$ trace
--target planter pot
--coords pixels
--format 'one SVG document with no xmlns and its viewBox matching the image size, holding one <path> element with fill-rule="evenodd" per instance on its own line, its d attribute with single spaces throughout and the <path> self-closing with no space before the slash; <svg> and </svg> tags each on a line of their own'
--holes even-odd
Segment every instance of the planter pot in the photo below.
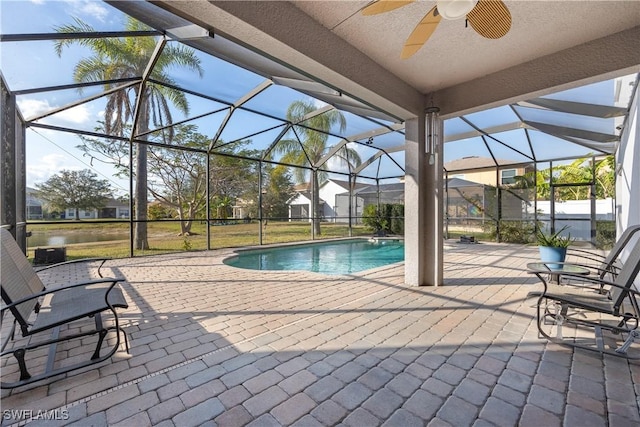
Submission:
<svg viewBox="0 0 640 427">
<path fill-rule="evenodd" d="M 562 264 L 553 264 L 556 263 L 564 263 L 566 256 L 567 248 L 553 247 L 539 246 L 539 250 L 541 262 L 545 263 L 552 270 L 558 270 L 562 269 Z"/>
</svg>

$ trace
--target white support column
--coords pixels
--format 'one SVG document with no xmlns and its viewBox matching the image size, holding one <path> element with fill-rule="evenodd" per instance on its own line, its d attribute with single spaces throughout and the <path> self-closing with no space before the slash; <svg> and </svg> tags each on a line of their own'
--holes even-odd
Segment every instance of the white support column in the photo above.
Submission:
<svg viewBox="0 0 640 427">
<path fill-rule="evenodd" d="M 437 111 L 430 111 L 425 115 L 406 122 L 405 181 L 405 283 L 415 286 L 429 285 L 436 286 L 442 284 L 443 273 L 442 252 L 443 254 L 442 151 L 441 137 L 442 133 L 442 121 L 438 118 Z"/>
<path fill-rule="evenodd" d="M 424 267 L 426 254 L 426 206 L 424 194 L 425 185 L 424 184 L 426 171 L 425 124 L 424 116 L 406 121 L 405 134 L 405 269 L 405 281 L 408 285 L 417 286 L 425 283 L 426 272 Z"/>
<path fill-rule="evenodd" d="M 617 238 L 627 227 L 640 223 L 640 97 L 640 85 L 635 90 L 635 94 L 621 138 L 621 142 L 616 153 L 616 224 Z M 629 255 L 628 249 L 621 254 L 621 260 L 626 260 Z M 640 284 L 636 280 L 637 288 Z"/>
</svg>

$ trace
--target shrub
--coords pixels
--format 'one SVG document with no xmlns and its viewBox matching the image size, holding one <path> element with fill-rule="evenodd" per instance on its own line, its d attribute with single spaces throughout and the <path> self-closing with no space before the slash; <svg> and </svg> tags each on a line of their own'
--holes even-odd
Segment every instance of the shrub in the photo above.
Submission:
<svg viewBox="0 0 640 427">
<path fill-rule="evenodd" d="M 392 233 L 400 235 L 404 235 L 404 204 L 393 204 L 391 212 L 391 229 Z"/>
<path fill-rule="evenodd" d="M 363 210 L 363 216 L 362 221 L 365 226 L 369 229 L 373 231 L 378 230 L 379 220 L 377 209 L 376 205 L 370 204 L 372 205 L 366 205 Z"/>
<path fill-rule="evenodd" d="M 369 230 L 376 231 L 380 230 L 390 232 L 394 234 L 404 234 L 404 204 L 381 204 L 379 211 L 376 205 L 372 204 L 364 206 L 363 215 L 362 222 Z"/>
<path fill-rule="evenodd" d="M 596 221 L 596 247 L 600 249 L 611 249 L 616 241 L 616 236 L 615 221 Z"/>
<path fill-rule="evenodd" d="M 484 223 L 483 230 L 489 234 L 490 239 L 506 243 L 532 243 L 535 239 L 536 228 L 534 221 L 506 221 L 504 220 L 499 222 L 500 228 L 499 226 L 500 235 L 498 240 L 496 222 Z"/>
</svg>

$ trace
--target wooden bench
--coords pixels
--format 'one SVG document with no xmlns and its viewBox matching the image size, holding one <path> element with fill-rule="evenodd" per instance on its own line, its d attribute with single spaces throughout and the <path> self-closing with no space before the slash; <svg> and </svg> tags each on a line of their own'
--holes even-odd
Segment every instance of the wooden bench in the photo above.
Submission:
<svg viewBox="0 0 640 427">
<path fill-rule="evenodd" d="M 78 369 L 107 360 L 117 351 L 120 345 L 120 333 L 123 336 L 127 352 L 129 351 L 126 333 L 120 325 L 116 308 L 127 308 L 128 304 L 118 283 L 124 279 L 106 278 L 98 271 L 100 278 L 79 283 L 75 283 L 53 289 L 47 289 L 33 267 L 27 259 L 7 229 L 0 230 L 2 246 L 1 259 L 1 295 L 3 303 L 1 310 L 1 319 L 13 317 L 13 325 L 11 334 L 3 344 L 1 357 L 14 355 L 19 368 L 19 379 L 6 381 L 4 373 L 0 388 L 14 388 Z M 65 365 L 63 361 L 56 360 L 57 343 L 79 339 L 97 334 L 97 342 L 91 354 L 87 359 Z M 29 351 L 44 346 L 49 346 L 48 358 L 43 372 L 33 375 L 29 372 L 27 355 Z M 93 325 L 88 328 L 84 325 L 75 332 L 61 333 L 61 327 L 80 320 L 89 317 L 93 318 Z M 115 343 L 103 351 L 102 346 L 110 331 L 115 331 Z M 27 340 L 14 341 L 10 349 L 4 350 L 13 338 L 16 326 Z M 111 314 L 113 325 L 106 326 L 102 318 L 104 313 Z M 67 262 L 45 268 L 57 267 L 77 262 L 96 261 L 92 259 Z M 41 339 L 45 332 L 49 334 L 47 338 Z M 99 259 L 103 264 L 106 259 Z M 9 311 L 12 316 L 6 316 Z"/>
</svg>

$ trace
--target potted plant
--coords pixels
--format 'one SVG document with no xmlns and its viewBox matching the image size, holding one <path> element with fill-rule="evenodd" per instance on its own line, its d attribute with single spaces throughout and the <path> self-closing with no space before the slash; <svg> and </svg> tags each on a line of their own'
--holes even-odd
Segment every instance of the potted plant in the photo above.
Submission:
<svg viewBox="0 0 640 427">
<path fill-rule="evenodd" d="M 575 240 L 571 238 L 570 232 L 566 237 L 560 234 L 569 227 L 565 226 L 558 231 L 552 234 L 548 234 L 544 233 L 540 230 L 537 231 L 536 235 L 541 261 L 546 264 L 551 269 L 562 269 L 562 264 L 565 260 L 568 246 Z"/>
</svg>

